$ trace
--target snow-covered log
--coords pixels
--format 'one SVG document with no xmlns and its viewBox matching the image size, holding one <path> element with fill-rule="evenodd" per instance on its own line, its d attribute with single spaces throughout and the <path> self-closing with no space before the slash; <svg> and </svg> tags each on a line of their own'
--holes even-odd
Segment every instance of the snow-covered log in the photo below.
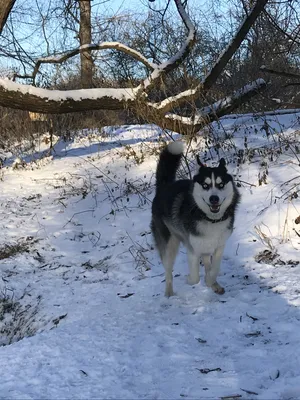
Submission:
<svg viewBox="0 0 300 400">
<path fill-rule="evenodd" d="M 103 109 L 117 110 L 124 108 L 126 104 L 134 101 L 136 97 L 136 89 L 128 88 L 101 88 L 70 90 L 64 91 L 39 88 L 28 85 L 19 84 L 7 79 L 0 79 L 0 105 L 3 106 L 18 109 L 23 109 L 34 112 L 47 113 L 66 113 L 79 111 Z"/>
</svg>

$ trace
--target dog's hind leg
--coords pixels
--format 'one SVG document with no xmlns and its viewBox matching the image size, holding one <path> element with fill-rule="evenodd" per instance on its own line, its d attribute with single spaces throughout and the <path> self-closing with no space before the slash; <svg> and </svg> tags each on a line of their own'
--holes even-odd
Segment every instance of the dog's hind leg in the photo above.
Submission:
<svg viewBox="0 0 300 400">
<path fill-rule="evenodd" d="M 188 284 L 193 285 L 198 284 L 200 280 L 199 267 L 200 269 L 200 256 L 197 255 L 192 249 L 188 249 L 187 254 L 188 258 L 189 272 L 187 279 Z"/>
<path fill-rule="evenodd" d="M 175 236 L 171 234 L 171 233 L 167 227 L 161 219 L 153 216 L 151 224 L 151 228 L 156 246 L 159 252 L 161 260 L 165 269 L 165 279 L 166 283 L 165 296 L 169 297 L 174 295 L 173 288 L 173 267 L 178 250 L 180 242 Z"/>
<path fill-rule="evenodd" d="M 166 298 L 174 295 L 173 288 L 173 267 L 179 247 L 180 241 L 174 236 L 172 234 L 167 242 L 162 254 L 162 262 L 164 266 L 165 270 L 165 279 L 166 283 L 165 294 Z"/>
<path fill-rule="evenodd" d="M 216 279 L 220 271 L 220 267 L 224 248 L 223 246 L 218 248 L 217 248 L 212 257 L 207 255 L 202 256 L 202 261 L 205 267 L 205 281 L 207 286 L 212 288 L 213 291 L 218 294 L 223 294 L 225 293 L 225 289 L 221 286 L 219 284 Z"/>
</svg>

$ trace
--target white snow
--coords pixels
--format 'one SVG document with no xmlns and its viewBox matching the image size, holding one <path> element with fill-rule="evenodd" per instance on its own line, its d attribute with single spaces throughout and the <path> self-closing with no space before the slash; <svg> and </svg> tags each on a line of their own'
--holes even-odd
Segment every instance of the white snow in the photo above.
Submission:
<svg viewBox="0 0 300 400">
<path fill-rule="evenodd" d="M 177 95 L 168 97 L 160 102 L 156 103 L 151 103 L 150 105 L 156 108 L 161 110 L 167 107 L 169 106 L 167 105 L 173 104 L 177 101 L 178 101 L 182 98 L 192 96 L 195 94 L 196 94 L 197 90 L 195 89 L 189 89 L 187 90 L 182 92 Z"/>
<path fill-rule="evenodd" d="M 130 126 L 106 129 L 106 136 L 86 130 L 69 143 L 57 141 L 53 157 L 40 158 L 47 147 L 42 142 L 33 154 L 22 154 L 22 160 L 27 162 L 27 168 L 13 169 L 14 155 L 8 155 L 2 174 L 0 197 L 1 245 L 24 245 L 26 249 L 6 258 L 1 250 L 1 282 L 0 321 L 1 343 L 6 345 L 0 348 L 1 387 L 0 399 L 205 399 L 216 399 L 226 396 L 240 395 L 242 399 L 300 399 L 300 267 L 299 260 L 300 228 L 294 221 L 300 213 L 299 198 L 284 200 L 300 187 L 299 154 L 294 148 L 278 152 L 288 141 L 295 144 L 299 136 L 300 112 L 290 114 L 261 116 L 243 115 L 228 116 L 211 125 L 210 131 L 222 146 L 218 149 L 219 155 L 226 158 L 229 170 L 240 181 L 242 197 L 233 233 L 227 245 L 219 279 L 226 292 L 222 297 L 214 293 L 202 283 L 193 287 L 186 284 L 187 271 L 185 250 L 181 248 L 175 267 L 174 287 L 177 295 L 169 299 L 164 298 L 164 274 L 150 234 L 151 201 L 154 194 L 154 176 L 162 134 L 155 126 Z M 205 150 L 205 136 L 191 146 L 199 151 L 201 160 L 210 165 L 218 162 L 214 147 Z M 237 166 L 237 151 L 257 148 L 252 158 Z M 263 250 L 279 252 L 273 263 L 254 257 Z M 1 315 L 1 304 L 10 299 L 19 311 L 11 312 L 8 308 Z M 267 183 L 257 183 L 264 171 L 263 160 L 268 164 Z M 192 156 L 191 169 L 197 168 Z"/>
<path fill-rule="evenodd" d="M 12 92 L 19 92 L 23 94 L 31 94 L 45 99 L 49 101 L 63 101 L 69 99 L 76 101 L 80 101 L 83 99 L 99 99 L 105 97 L 110 97 L 116 99 L 133 100 L 136 94 L 137 89 L 131 88 L 94 88 L 90 89 L 68 90 L 64 91 L 58 90 L 51 90 L 35 87 L 31 85 L 19 84 L 8 79 L 0 79 L 0 87 L 4 90 Z"/>
<path fill-rule="evenodd" d="M 55 55 L 38 58 L 37 61 L 39 64 L 44 63 L 60 63 L 64 61 L 68 58 L 80 53 L 80 51 L 85 49 L 90 50 L 117 50 L 125 53 L 130 55 L 136 59 L 140 61 L 145 65 L 152 69 L 158 68 L 156 64 L 151 62 L 138 51 L 127 46 L 119 42 L 115 42 L 106 41 L 106 42 L 86 44 L 59 55 Z"/>
<path fill-rule="evenodd" d="M 230 106 L 234 101 L 244 95 L 257 89 L 262 86 L 266 85 L 266 82 L 260 78 L 246 85 L 240 89 L 234 92 L 233 95 L 223 98 L 209 106 L 197 110 L 194 119 L 194 123 L 200 123 L 207 114 L 213 113 Z M 190 123 L 192 122 L 190 119 Z"/>
<path fill-rule="evenodd" d="M 144 80 L 142 84 L 138 87 L 141 89 L 147 88 L 152 84 L 154 80 L 156 80 L 167 70 L 169 66 L 174 65 L 185 56 L 183 55 L 188 52 L 189 47 L 192 47 L 195 41 L 196 35 L 196 29 L 188 14 L 185 10 L 180 0 L 175 0 L 176 7 L 181 18 L 188 31 L 187 37 L 184 42 L 175 54 L 167 60 L 156 66 L 150 76 Z M 166 99 L 166 102 L 169 103 L 169 99 Z"/>
</svg>

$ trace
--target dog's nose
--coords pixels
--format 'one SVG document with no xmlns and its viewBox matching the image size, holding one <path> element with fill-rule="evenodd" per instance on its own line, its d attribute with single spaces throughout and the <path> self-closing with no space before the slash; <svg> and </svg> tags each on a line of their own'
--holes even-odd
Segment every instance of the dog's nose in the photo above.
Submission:
<svg viewBox="0 0 300 400">
<path fill-rule="evenodd" d="M 210 203 L 214 205 L 219 203 L 219 197 L 215 195 L 211 195 L 209 199 Z"/>
</svg>

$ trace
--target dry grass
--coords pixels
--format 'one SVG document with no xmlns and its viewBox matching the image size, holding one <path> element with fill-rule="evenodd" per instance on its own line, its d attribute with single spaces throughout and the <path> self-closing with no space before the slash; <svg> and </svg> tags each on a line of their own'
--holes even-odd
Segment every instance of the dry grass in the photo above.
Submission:
<svg viewBox="0 0 300 400">
<path fill-rule="evenodd" d="M 0 346 L 4 346 L 18 341 L 26 337 L 33 336 L 39 328 L 39 321 L 37 321 L 37 316 L 39 309 L 40 297 L 37 298 L 36 304 L 32 305 L 31 304 L 23 305 L 20 300 L 15 300 L 13 291 L 4 290 L 0 296 Z"/>
</svg>

